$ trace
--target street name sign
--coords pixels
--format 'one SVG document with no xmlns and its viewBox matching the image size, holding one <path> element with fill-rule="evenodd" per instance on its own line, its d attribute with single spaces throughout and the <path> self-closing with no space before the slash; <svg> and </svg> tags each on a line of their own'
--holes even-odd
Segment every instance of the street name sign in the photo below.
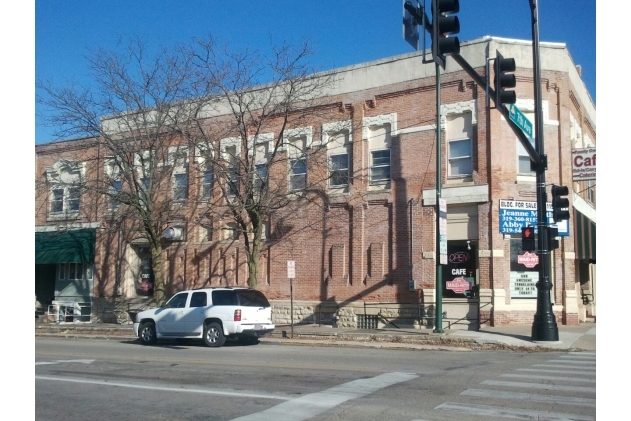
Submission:
<svg viewBox="0 0 631 421">
<path fill-rule="evenodd" d="M 509 116 L 510 120 L 518 126 L 529 138 L 533 138 L 533 125 L 523 113 L 512 103 L 509 108 Z"/>
</svg>

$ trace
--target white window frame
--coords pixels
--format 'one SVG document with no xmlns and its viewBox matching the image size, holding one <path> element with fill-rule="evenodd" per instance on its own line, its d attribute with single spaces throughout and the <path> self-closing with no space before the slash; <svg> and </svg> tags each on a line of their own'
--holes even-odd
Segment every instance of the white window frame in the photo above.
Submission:
<svg viewBox="0 0 631 421">
<path fill-rule="evenodd" d="M 330 169 L 329 186 L 332 188 L 342 188 L 347 186 L 350 182 L 350 165 L 349 152 L 345 153 L 341 153 L 333 154 L 329 155 L 329 163 Z M 345 156 L 346 166 L 343 168 L 334 168 L 333 159 L 339 157 Z M 334 179 L 336 175 L 342 173 L 340 172 L 345 172 L 345 182 L 341 183 L 334 183 Z"/>
<path fill-rule="evenodd" d="M 381 185 L 389 183 L 391 180 L 392 176 L 391 172 L 392 168 L 391 164 L 392 159 L 391 148 L 386 148 L 384 149 L 378 149 L 370 150 L 370 185 Z M 375 164 L 375 153 L 383 152 L 388 151 L 388 164 Z M 386 178 L 375 179 L 375 169 L 380 169 L 382 168 L 387 168 L 388 173 L 388 177 Z"/>
<path fill-rule="evenodd" d="M 174 202 L 183 202 L 188 199 L 189 177 L 189 150 L 187 146 L 177 146 L 168 148 L 168 162 L 172 169 L 172 198 Z"/>
<path fill-rule="evenodd" d="M 289 176 L 289 188 L 291 192 L 295 192 L 304 190 L 307 186 L 307 165 L 308 165 L 306 157 L 302 157 L 300 158 L 290 159 L 289 162 L 290 167 Z M 294 173 L 294 165 L 299 162 L 304 162 L 304 173 Z M 294 179 L 303 179 L 302 183 L 302 187 L 296 188 L 294 186 Z"/>
<path fill-rule="evenodd" d="M 473 142 L 471 138 L 462 138 L 460 139 L 451 139 L 447 141 L 448 145 L 448 152 L 447 156 L 448 164 L 448 176 L 453 177 L 468 177 L 472 176 L 473 170 L 473 154 L 472 156 L 473 148 Z M 467 140 L 469 143 L 469 154 L 455 157 L 452 157 L 452 143 L 458 142 L 462 142 Z M 471 169 L 469 173 L 464 173 L 454 174 L 452 170 L 452 162 L 459 160 L 465 160 L 469 160 Z"/>
<path fill-rule="evenodd" d="M 350 170 L 352 159 L 352 124 L 351 120 L 346 120 L 322 124 L 322 143 L 327 147 L 329 170 L 329 188 L 334 190 L 337 189 L 345 189 L 351 183 Z M 346 155 L 346 183 L 342 184 L 335 184 L 333 181 L 333 165 L 332 161 L 335 156 Z M 342 146 L 339 142 L 334 142 L 335 136 L 343 135 L 346 141 Z"/>
<path fill-rule="evenodd" d="M 50 167 L 46 167 L 46 174 L 47 180 L 50 184 L 49 197 L 49 217 L 54 219 L 59 218 L 76 217 L 80 214 L 82 200 L 81 183 L 85 175 L 85 162 L 78 162 L 62 159 Z M 52 210 L 55 203 L 61 203 L 61 210 Z M 60 192 L 61 190 L 62 194 L 60 198 L 55 198 L 55 192 Z M 74 192 L 79 192 L 75 199 Z M 76 200 L 76 206 L 72 205 Z"/>
<path fill-rule="evenodd" d="M 516 145 L 517 153 L 517 174 L 520 176 L 536 176 L 535 171 L 530 169 L 530 165 L 531 159 L 527 152 L 519 140 L 518 138 L 516 141 L 517 147 Z M 521 169 L 521 161 L 523 157 L 528 163 L 528 168 L 529 168 L 527 172 L 523 172 Z M 533 138 L 530 138 L 529 140 L 532 146 L 535 147 L 535 143 Z"/>
</svg>

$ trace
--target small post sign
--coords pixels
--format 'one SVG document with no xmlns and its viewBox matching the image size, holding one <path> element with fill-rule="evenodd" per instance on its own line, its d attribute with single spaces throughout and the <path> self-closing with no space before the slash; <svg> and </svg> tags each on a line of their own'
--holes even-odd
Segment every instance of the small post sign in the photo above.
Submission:
<svg viewBox="0 0 631 421">
<path fill-rule="evenodd" d="M 287 277 L 290 279 L 294 279 L 295 277 L 295 261 L 291 260 L 288 260 L 287 263 Z"/>
<path fill-rule="evenodd" d="M 439 243 L 440 248 L 439 252 L 440 264 L 443 265 L 448 265 L 447 258 L 447 204 L 446 200 L 441 198 L 439 201 Z"/>
</svg>

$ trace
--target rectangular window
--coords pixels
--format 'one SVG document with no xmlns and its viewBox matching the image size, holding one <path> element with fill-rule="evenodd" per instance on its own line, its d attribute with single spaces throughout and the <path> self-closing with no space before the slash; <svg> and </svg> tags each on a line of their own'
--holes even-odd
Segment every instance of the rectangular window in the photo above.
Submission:
<svg viewBox="0 0 631 421">
<path fill-rule="evenodd" d="M 65 273 L 66 265 L 65 263 L 62 263 L 58 264 L 58 279 L 61 280 L 65 280 Z"/>
<path fill-rule="evenodd" d="M 193 308 L 194 307 L 205 307 L 207 304 L 207 293 L 205 292 L 194 292 L 191 297 L 190 303 L 189 307 Z"/>
<path fill-rule="evenodd" d="M 148 194 L 150 191 L 151 185 L 151 181 L 149 177 L 144 177 L 140 179 L 140 195 L 141 199 L 145 201 L 148 200 L 149 195 Z"/>
<path fill-rule="evenodd" d="M 184 201 L 188 196 L 188 173 L 181 173 L 179 174 L 174 174 L 173 179 L 174 184 L 173 185 L 173 201 Z"/>
<path fill-rule="evenodd" d="M 211 197 L 212 189 L 213 175 L 212 170 L 205 170 L 202 174 L 202 198 L 206 199 Z"/>
<path fill-rule="evenodd" d="M 71 211 L 79 211 L 80 205 L 80 200 L 81 192 L 79 187 L 70 187 L 72 188 L 68 188 L 68 209 Z"/>
<path fill-rule="evenodd" d="M 344 186 L 348 184 L 349 180 L 349 175 L 348 154 L 340 154 L 338 155 L 332 155 L 330 158 L 330 165 L 331 169 L 330 180 L 330 186 L 335 187 Z"/>
<path fill-rule="evenodd" d="M 112 180 L 109 190 L 109 206 L 112 210 L 118 207 L 120 203 L 118 198 L 122 190 L 122 180 Z"/>
<path fill-rule="evenodd" d="M 587 180 L 587 198 L 589 202 L 594 203 L 595 203 L 595 193 L 594 189 L 595 185 L 594 180 Z"/>
<path fill-rule="evenodd" d="M 228 183 L 227 190 L 229 196 L 234 196 L 238 195 L 239 189 L 239 184 L 238 171 L 236 167 L 232 166 L 227 169 L 228 175 Z"/>
<path fill-rule="evenodd" d="M 370 184 L 381 184 L 390 181 L 391 174 L 390 173 L 391 164 L 390 157 L 390 149 L 386 149 L 382 150 L 375 150 L 371 151 L 371 165 Z"/>
<path fill-rule="evenodd" d="M 260 193 L 262 188 L 267 185 L 267 175 L 268 171 L 267 168 L 267 164 L 263 163 L 264 164 L 256 164 L 255 166 L 254 183 L 254 187 L 255 193 Z"/>
<path fill-rule="evenodd" d="M 63 210 L 64 189 L 56 189 L 52 190 L 51 205 L 51 213 L 59 212 L 63 212 L 63 211 Z"/>
<path fill-rule="evenodd" d="M 449 176 L 463 176 L 472 174 L 472 143 L 471 139 L 462 139 L 458 140 L 450 140 L 448 143 L 448 156 Z"/>
<path fill-rule="evenodd" d="M 305 159 L 295 159 L 290 161 L 290 187 L 291 191 L 301 190 L 306 188 L 306 178 L 307 168 Z"/>
<path fill-rule="evenodd" d="M 224 290 L 217 291 L 212 291 L 212 304 L 218 306 L 234 306 L 239 305 L 234 291 Z"/>
<path fill-rule="evenodd" d="M 519 140 L 517 140 L 518 158 L 518 174 L 530 175 L 534 175 L 535 172 L 530 169 L 531 161 L 529 156 L 526 150 L 523 146 Z M 529 139 L 532 146 L 534 147 L 534 139 Z"/>
</svg>

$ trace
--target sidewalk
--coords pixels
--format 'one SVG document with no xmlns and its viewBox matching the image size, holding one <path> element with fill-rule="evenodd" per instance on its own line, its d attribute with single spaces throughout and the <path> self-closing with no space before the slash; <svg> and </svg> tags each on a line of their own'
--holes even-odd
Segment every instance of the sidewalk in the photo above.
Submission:
<svg viewBox="0 0 631 421">
<path fill-rule="evenodd" d="M 559 342 L 532 342 L 531 337 L 531 325 L 513 325 L 497 327 L 486 327 L 479 331 L 453 330 L 446 330 L 442 333 L 434 333 L 429 329 L 399 329 L 395 328 L 367 329 L 334 328 L 329 325 L 310 324 L 306 325 L 294 325 L 292 338 L 292 327 L 288 325 L 277 325 L 273 333 L 261 339 L 261 343 L 273 343 L 285 345 L 354 346 L 381 348 L 416 349 L 462 351 L 485 349 L 505 349 L 539 351 L 562 350 L 596 352 L 596 323 L 582 323 L 576 326 L 557 325 L 559 333 Z M 98 323 L 35 323 L 35 336 L 52 336 L 74 338 L 135 339 L 132 324 L 123 325 Z"/>
</svg>

